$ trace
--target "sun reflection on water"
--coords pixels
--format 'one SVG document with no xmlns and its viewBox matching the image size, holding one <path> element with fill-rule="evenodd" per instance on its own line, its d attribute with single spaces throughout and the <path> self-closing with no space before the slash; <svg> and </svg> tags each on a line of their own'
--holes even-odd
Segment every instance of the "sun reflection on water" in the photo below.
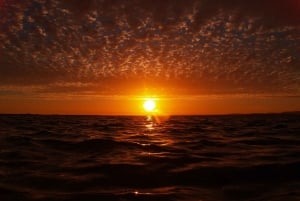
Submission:
<svg viewBox="0 0 300 201">
<path fill-rule="evenodd" d="M 174 143 L 174 142 L 170 136 L 162 135 L 162 130 L 164 127 L 163 123 L 165 121 L 161 121 L 159 116 L 152 115 L 148 115 L 145 122 L 144 127 L 145 125 L 145 130 L 144 134 L 147 141 L 147 145 L 150 149 L 145 152 L 141 154 L 144 155 L 159 157 L 163 157 L 165 156 L 169 153 L 165 151 L 163 147 L 169 146 L 169 145 Z"/>
<path fill-rule="evenodd" d="M 154 130 L 154 126 L 155 122 L 153 121 L 153 117 L 150 115 L 147 116 L 147 121 L 145 125 L 147 131 L 151 131 Z"/>
</svg>

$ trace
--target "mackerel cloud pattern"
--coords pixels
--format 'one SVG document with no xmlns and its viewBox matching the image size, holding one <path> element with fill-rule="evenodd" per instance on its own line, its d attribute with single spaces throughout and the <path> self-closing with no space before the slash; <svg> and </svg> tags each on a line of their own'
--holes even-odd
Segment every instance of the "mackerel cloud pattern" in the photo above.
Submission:
<svg viewBox="0 0 300 201">
<path fill-rule="evenodd" d="M 0 0 L 0 90 L 16 90 L 21 87 L 28 87 L 41 92 L 54 91 L 96 91 L 101 94 L 116 94 L 121 92 L 123 88 L 142 83 L 148 86 L 180 90 L 184 93 L 199 94 L 217 94 L 264 93 L 300 95 L 300 1 L 296 0 L 259 0 L 250 1 L 230 0 L 203 0 L 199 1 L 191 0 L 150 0 L 92 0 L 88 1 L 74 0 L 59 1 L 55 0 Z"/>
</svg>

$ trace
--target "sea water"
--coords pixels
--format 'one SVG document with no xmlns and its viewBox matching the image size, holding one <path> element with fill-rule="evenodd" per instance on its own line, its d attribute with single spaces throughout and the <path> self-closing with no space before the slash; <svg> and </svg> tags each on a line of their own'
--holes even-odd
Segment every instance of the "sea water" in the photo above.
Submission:
<svg viewBox="0 0 300 201">
<path fill-rule="evenodd" d="M 288 201 L 300 200 L 300 114 L 266 114 L 264 115 L 190 116 L 175 116 L 166 118 L 135 116 L 83 116 L 27 115 L 0 115 L 0 201 L 10 200 L 15 201 L 39 200 L 56 201 L 60 200 L 85 201 L 101 200 L 110 201 L 142 200 L 187 201 L 249 200 Z"/>
</svg>

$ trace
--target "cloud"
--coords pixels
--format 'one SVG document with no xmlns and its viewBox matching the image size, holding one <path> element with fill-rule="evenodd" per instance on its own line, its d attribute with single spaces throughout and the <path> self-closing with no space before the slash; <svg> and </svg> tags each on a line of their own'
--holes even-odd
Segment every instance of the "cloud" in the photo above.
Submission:
<svg viewBox="0 0 300 201">
<path fill-rule="evenodd" d="M 281 93 L 299 94 L 300 40 L 299 36 L 300 26 L 299 1 L 294 0 L 280 1 L 257 0 L 251 1 L 225 0 L 177 1 L 139 0 L 89 1 L 69 0 L 63 1 L 51 0 L 20 1 L 4 1 L 0 15 L 0 53 L 0 86 L 41 86 L 44 92 L 51 91 L 76 92 L 95 91 L 104 94 L 115 94 L 129 92 L 128 88 L 141 87 L 165 88 L 171 91 L 190 94 Z"/>
<path fill-rule="evenodd" d="M 285 1 L 279 0 L 254 0 L 250 1 L 230 0 L 203 0 L 198 4 L 197 11 L 195 17 L 196 26 L 200 25 L 208 19 L 217 14 L 218 10 L 222 10 L 226 12 L 235 14 L 234 18 L 236 22 L 241 22 L 244 18 L 253 17 L 258 17 L 263 18 L 263 24 L 267 27 L 273 27 L 285 25 L 300 25 L 300 17 L 299 13 L 300 9 L 300 4 L 298 0 L 289 0 Z"/>
</svg>

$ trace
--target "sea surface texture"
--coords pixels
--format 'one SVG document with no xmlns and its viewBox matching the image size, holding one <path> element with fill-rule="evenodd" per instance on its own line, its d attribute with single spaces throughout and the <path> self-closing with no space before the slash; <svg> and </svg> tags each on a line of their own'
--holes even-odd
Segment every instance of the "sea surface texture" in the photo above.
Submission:
<svg viewBox="0 0 300 201">
<path fill-rule="evenodd" d="M 221 201 L 225 200 L 232 201 L 238 200 L 253 201 L 300 201 L 300 114 L 294 114 L 267 115 L 196 116 L 176 116 L 167 118 L 94 116 L 50 116 L 28 115 L 0 115 L 0 201 L 20 201 L 35 200 L 60 201 L 64 200 L 71 201 L 125 201 L 129 200 L 140 201 Z"/>
</svg>

